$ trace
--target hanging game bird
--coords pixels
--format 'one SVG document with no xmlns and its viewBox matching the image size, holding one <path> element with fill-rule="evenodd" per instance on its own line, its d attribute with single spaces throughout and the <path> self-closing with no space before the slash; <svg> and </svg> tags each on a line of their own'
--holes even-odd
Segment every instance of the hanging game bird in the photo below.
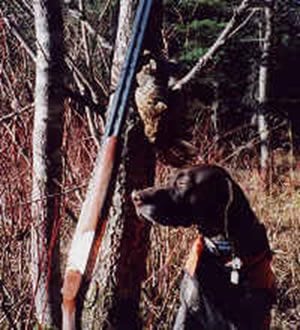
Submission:
<svg viewBox="0 0 300 330">
<path fill-rule="evenodd" d="M 149 142 L 156 147 L 158 158 L 163 162 L 178 167 L 188 163 L 195 156 L 196 152 L 195 148 L 188 142 L 181 138 L 183 131 L 180 125 L 182 121 L 179 102 L 169 108 L 168 91 L 168 80 L 167 65 L 163 61 L 157 60 L 152 56 L 150 52 L 145 51 L 142 60 L 143 64 L 136 75 L 137 87 L 135 93 L 135 100 L 139 114 L 144 124 L 144 132 Z"/>
<path fill-rule="evenodd" d="M 142 66 L 141 70 L 136 74 L 137 86 L 135 93 L 135 99 L 137 106 L 138 111 L 144 124 L 144 132 L 150 143 L 156 143 L 158 136 L 163 114 L 169 109 L 166 103 L 164 87 L 162 85 L 159 80 L 158 73 L 158 66 L 156 61 L 151 57 L 146 64 Z"/>
</svg>

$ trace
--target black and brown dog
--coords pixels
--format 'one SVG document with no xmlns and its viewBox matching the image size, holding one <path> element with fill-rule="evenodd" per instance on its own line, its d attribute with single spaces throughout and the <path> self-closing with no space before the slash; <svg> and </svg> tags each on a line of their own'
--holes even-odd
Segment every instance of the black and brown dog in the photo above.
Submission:
<svg viewBox="0 0 300 330">
<path fill-rule="evenodd" d="M 259 222 L 241 188 L 222 167 L 211 165 L 202 165 L 181 170 L 173 177 L 168 185 L 164 187 L 153 187 L 131 193 L 137 213 L 140 217 L 152 222 L 167 226 L 179 226 L 188 227 L 194 225 L 198 227 L 199 235 L 195 242 L 185 267 L 186 271 L 181 284 L 181 305 L 177 314 L 174 329 L 205 329 L 209 330 L 240 329 L 268 329 L 270 325 L 270 312 L 275 296 L 275 278 L 271 268 L 271 253 L 264 225 Z"/>
</svg>

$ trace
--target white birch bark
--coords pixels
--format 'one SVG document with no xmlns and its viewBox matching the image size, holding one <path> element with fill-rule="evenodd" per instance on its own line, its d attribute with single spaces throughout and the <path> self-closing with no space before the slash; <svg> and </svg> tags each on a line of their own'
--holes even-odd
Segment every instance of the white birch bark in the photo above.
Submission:
<svg viewBox="0 0 300 330">
<path fill-rule="evenodd" d="M 258 118 L 258 131 L 260 139 L 260 166 L 261 170 L 266 172 L 268 168 L 269 164 L 269 129 L 266 117 L 266 111 L 265 107 L 268 101 L 269 78 L 270 62 L 270 55 L 272 44 L 272 17 L 273 15 L 272 10 L 269 6 L 264 9 L 265 25 L 265 30 L 262 47 L 262 52 L 261 61 L 259 69 L 259 80 L 258 101 L 260 105 L 259 109 Z"/>
<path fill-rule="evenodd" d="M 111 86 L 113 90 L 116 88 L 120 74 L 121 69 L 124 62 L 131 34 L 131 23 L 133 19 L 133 0 L 120 0 L 119 9 L 118 23 L 118 27 L 116 36 L 112 67 L 111 72 Z"/>
<path fill-rule="evenodd" d="M 35 107 L 33 137 L 32 206 L 31 257 L 31 272 L 36 315 L 39 324 L 47 327 L 58 326 L 60 322 L 60 305 L 56 303 L 61 298 L 58 290 L 61 284 L 56 282 L 59 278 L 57 254 L 57 237 L 53 237 L 54 230 L 58 227 L 60 200 L 60 187 L 62 176 L 61 149 L 63 125 L 63 98 L 62 94 L 63 72 L 63 56 L 62 47 L 63 39 L 62 30 L 63 26 L 59 0 L 33 0 L 37 50 L 35 92 Z"/>
</svg>

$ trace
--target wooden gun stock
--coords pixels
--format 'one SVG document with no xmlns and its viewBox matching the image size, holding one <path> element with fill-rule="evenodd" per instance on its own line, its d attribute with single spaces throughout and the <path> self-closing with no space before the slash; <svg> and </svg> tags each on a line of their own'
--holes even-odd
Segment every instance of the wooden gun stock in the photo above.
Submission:
<svg viewBox="0 0 300 330">
<path fill-rule="evenodd" d="M 107 193 L 110 184 L 114 163 L 117 145 L 117 138 L 113 136 L 106 138 L 102 146 L 101 151 L 97 159 L 96 165 L 92 177 L 93 186 L 89 186 L 88 195 L 83 205 L 79 221 L 76 228 L 69 254 L 62 292 L 63 298 L 62 313 L 63 311 L 63 329 L 68 330 L 75 329 L 75 304 L 76 296 L 79 290 L 81 282 L 89 257 L 89 253 L 91 249 L 93 242 L 97 225 L 103 221 L 103 211 Z"/>
</svg>

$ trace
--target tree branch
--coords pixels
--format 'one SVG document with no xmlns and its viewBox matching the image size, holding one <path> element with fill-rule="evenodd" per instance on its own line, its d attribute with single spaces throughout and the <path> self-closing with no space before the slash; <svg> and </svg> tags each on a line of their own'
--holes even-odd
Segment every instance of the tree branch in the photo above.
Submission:
<svg viewBox="0 0 300 330">
<path fill-rule="evenodd" d="M 10 136 L 11 136 L 12 142 L 18 149 L 19 154 L 21 155 L 27 164 L 28 166 L 29 169 L 31 165 L 31 160 L 29 159 L 28 154 L 26 151 L 19 142 L 19 141 L 16 140 L 16 137 L 14 133 L 7 123 L 4 122 L 2 123 L 5 128 Z"/>
<path fill-rule="evenodd" d="M 69 69 L 72 73 L 74 72 L 77 76 L 78 80 L 80 80 L 81 84 L 85 86 L 88 90 L 91 96 L 92 101 L 89 103 L 93 103 L 94 105 L 98 105 L 99 103 L 99 98 L 93 86 L 92 85 L 85 76 L 79 69 L 74 62 L 71 57 L 67 55 L 65 58 L 65 61 Z M 30 57 L 35 63 L 36 61 L 36 54 L 35 52 L 28 43 L 25 39 L 22 33 L 12 21 L 6 17 L 2 17 L 6 25 L 11 32 L 17 39 L 24 48 Z"/>
<path fill-rule="evenodd" d="M 82 85 L 83 85 L 87 88 L 90 93 L 92 99 L 95 104 L 99 104 L 99 98 L 93 86 L 79 69 L 77 65 L 75 64 L 73 60 L 70 56 L 66 56 L 65 59 L 67 65 L 71 72 L 76 74 Z"/>
<path fill-rule="evenodd" d="M 73 17 L 81 21 L 81 23 L 83 23 L 87 31 L 93 36 L 95 36 L 101 47 L 109 51 L 112 51 L 113 47 L 112 46 L 105 38 L 98 34 L 89 22 L 85 16 L 85 14 L 81 11 L 77 9 L 69 9 L 68 11 L 72 17 Z"/>
<path fill-rule="evenodd" d="M 193 79 L 208 65 L 210 61 L 216 53 L 234 34 L 240 30 L 240 27 L 245 25 L 243 19 L 245 14 L 250 7 L 249 0 L 243 0 L 241 4 L 235 10 L 232 17 L 228 23 L 215 42 L 202 57 L 201 56 L 196 64 L 185 76 L 175 83 L 172 89 L 175 90 L 181 89 L 182 87 Z M 249 18 L 246 16 L 246 20 L 248 23 Z M 252 11 L 249 16 L 253 15 Z"/>
<path fill-rule="evenodd" d="M 66 87 L 64 90 L 66 96 L 69 97 L 76 102 L 83 106 L 87 106 L 92 109 L 92 111 L 102 114 L 104 113 L 105 109 L 103 105 L 101 105 L 94 103 L 90 96 L 84 95 L 82 95 L 80 91 L 74 90 L 70 88 Z M 77 83 L 77 81 L 75 81 L 75 83 L 79 90 L 79 87 Z"/>
<path fill-rule="evenodd" d="M 31 47 L 24 38 L 22 34 L 14 23 L 6 17 L 3 17 L 3 20 L 7 27 L 12 33 L 20 43 L 30 57 L 35 63 L 36 61 L 36 56 L 35 51 L 33 51 Z"/>
<path fill-rule="evenodd" d="M 32 105 L 34 104 L 29 104 L 29 105 L 23 108 L 18 111 L 16 111 L 12 113 L 5 115 L 1 117 L 0 118 L 0 125 L 3 122 L 8 121 L 13 118 L 19 116 L 25 112 L 30 111 L 32 111 L 34 106 Z"/>
<path fill-rule="evenodd" d="M 86 25 L 84 21 L 81 21 L 81 29 L 83 44 L 85 59 L 86 65 L 91 76 L 93 71 L 92 69 L 91 71 L 91 65 L 92 63 L 90 54 L 91 54 L 89 46 L 87 31 L 87 29 Z M 95 126 L 93 115 L 90 108 L 87 106 L 85 106 L 85 111 L 87 116 L 87 120 L 90 133 L 98 149 L 99 149 L 101 144 L 100 141 L 100 137 L 98 132 Z M 79 0 L 78 4 L 80 12 L 81 11 L 85 16 L 85 7 L 84 2 L 83 0 Z M 84 88 L 80 88 L 81 93 L 84 93 Z M 104 126 L 103 120 L 102 122 L 102 126 Z"/>
<path fill-rule="evenodd" d="M 98 149 L 99 147 L 100 149 L 100 139 L 98 131 L 96 129 L 93 121 L 90 107 L 86 105 L 85 107 L 85 111 L 87 116 L 88 127 L 92 137 Z M 74 74 L 74 79 L 77 86 L 79 90 L 80 95 L 84 96 L 84 87 L 78 78 L 78 76 L 75 72 Z M 104 131 L 104 124 L 103 117 L 101 117 L 102 121 L 101 120 L 102 131 Z"/>
</svg>

